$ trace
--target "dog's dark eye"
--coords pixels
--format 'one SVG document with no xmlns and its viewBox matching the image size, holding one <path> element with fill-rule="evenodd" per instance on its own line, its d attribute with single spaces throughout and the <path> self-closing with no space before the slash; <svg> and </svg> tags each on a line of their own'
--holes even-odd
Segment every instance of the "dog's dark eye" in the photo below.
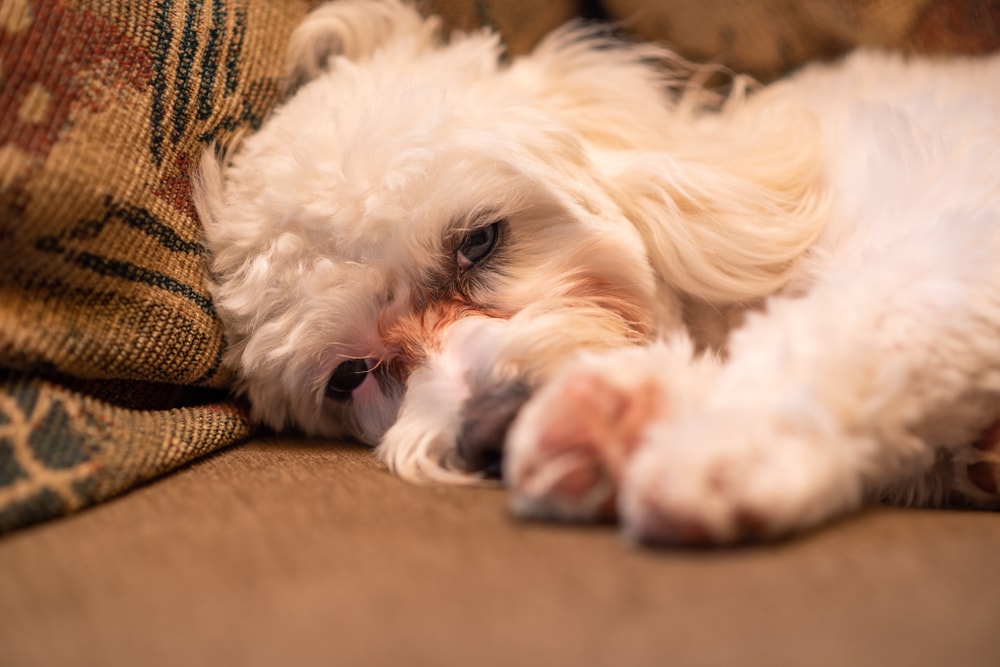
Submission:
<svg viewBox="0 0 1000 667">
<path fill-rule="evenodd" d="M 337 401 L 345 401 L 351 397 L 353 391 L 363 383 L 370 369 L 368 359 L 350 359 L 339 364 L 336 368 L 328 381 L 326 389 L 326 396 Z"/>
<path fill-rule="evenodd" d="M 463 270 L 467 269 L 488 256 L 495 247 L 499 234 L 499 222 L 494 222 L 493 224 L 473 230 L 465 238 L 456 253 L 458 265 Z"/>
</svg>

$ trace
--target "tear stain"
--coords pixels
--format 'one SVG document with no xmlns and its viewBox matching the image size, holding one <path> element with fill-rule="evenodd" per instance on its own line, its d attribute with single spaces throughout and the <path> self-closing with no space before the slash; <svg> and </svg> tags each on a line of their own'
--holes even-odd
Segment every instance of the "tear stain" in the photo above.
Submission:
<svg viewBox="0 0 1000 667">
<path fill-rule="evenodd" d="M 391 320 L 381 319 L 378 324 L 378 335 L 389 353 L 384 362 L 388 370 L 403 382 L 412 372 L 426 361 L 429 354 L 442 349 L 447 330 L 460 319 L 473 315 L 490 317 L 498 319 L 507 319 L 508 315 L 498 311 L 475 306 L 460 298 L 442 302 L 435 302 L 424 308 Z"/>
</svg>

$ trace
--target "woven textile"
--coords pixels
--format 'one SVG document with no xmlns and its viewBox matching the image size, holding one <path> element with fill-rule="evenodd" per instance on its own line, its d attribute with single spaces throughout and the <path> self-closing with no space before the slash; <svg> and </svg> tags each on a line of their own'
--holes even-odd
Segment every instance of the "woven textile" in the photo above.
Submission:
<svg viewBox="0 0 1000 667">
<path fill-rule="evenodd" d="M 206 287 L 199 226 L 190 201 L 191 163 L 210 141 L 224 142 L 237 128 L 257 125 L 278 97 L 280 57 L 287 35 L 308 9 L 306 2 L 246 2 L 175 0 L 136 2 L 49 0 L 3 0 L 0 17 L 0 311 L 0 531 L 54 517 L 107 498 L 251 433 L 244 409 L 226 397 L 227 374 L 218 366 L 223 339 Z"/>
</svg>

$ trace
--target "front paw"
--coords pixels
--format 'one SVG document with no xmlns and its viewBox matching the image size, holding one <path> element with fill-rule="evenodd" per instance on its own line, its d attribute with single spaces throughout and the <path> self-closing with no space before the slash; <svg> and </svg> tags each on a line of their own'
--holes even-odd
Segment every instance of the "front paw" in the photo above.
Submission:
<svg viewBox="0 0 1000 667">
<path fill-rule="evenodd" d="M 729 544 L 773 539 L 797 532 L 861 505 L 862 481 L 844 454 L 852 447 L 842 447 L 839 434 L 824 431 L 819 425 L 754 410 L 727 414 L 704 413 L 682 421 L 661 423 L 647 432 L 650 443 L 633 458 L 623 478 L 619 508 L 625 533 L 637 542 L 696 546 Z"/>
<path fill-rule="evenodd" d="M 509 432 L 506 445 L 504 478 L 511 488 L 513 510 L 524 517 L 584 520 L 615 518 L 623 474 L 638 448 L 647 441 L 645 434 L 649 424 L 671 419 L 706 393 L 714 376 L 715 360 L 694 358 L 690 343 L 680 340 L 643 347 L 629 348 L 583 357 L 569 364 L 524 407 Z"/>
<path fill-rule="evenodd" d="M 510 483 L 514 511 L 522 516 L 576 520 L 610 518 L 614 516 L 618 489 L 625 464 L 639 441 L 644 425 L 663 409 L 659 387 L 651 383 L 630 387 L 587 369 L 568 373 L 549 385 L 523 409 L 508 438 L 504 479 Z"/>
</svg>

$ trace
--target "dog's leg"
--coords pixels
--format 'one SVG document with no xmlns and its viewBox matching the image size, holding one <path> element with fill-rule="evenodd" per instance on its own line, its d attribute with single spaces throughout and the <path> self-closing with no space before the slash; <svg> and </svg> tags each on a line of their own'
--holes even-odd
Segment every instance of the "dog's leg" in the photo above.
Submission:
<svg viewBox="0 0 1000 667">
<path fill-rule="evenodd" d="M 1000 238 L 987 230 L 997 226 L 985 219 L 972 234 L 951 225 L 896 244 L 869 263 L 831 271 L 805 298 L 774 300 L 766 316 L 754 316 L 733 341 L 729 365 L 713 371 L 677 353 L 668 363 L 661 347 L 611 355 L 605 363 L 588 362 L 569 370 L 525 407 L 508 440 L 510 479 L 517 509 L 532 514 L 590 518 L 607 514 L 615 504 L 627 531 L 637 539 L 681 543 L 720 543 L 779 536 L 811 526 L 885 495 L 928 502 L 930 490 L 920 488 L 942 457 L 959 459 L 979 432 L 996 420 L 1000 389 L 1000 281 Z M 993 456 L 993 440 L 979 450 L 981 458 L 959 466 L 953 487 L 981 505 L 996 502 L 982 457 Z"/>
<path fill-rule="evenodd" d="M 731 360 L 702 408 L 678 420 L 661 420 L 646 431 L 647 445 L 634 457 L 624 478 L 620 509 L 629 532 L 643 540 L 724 542 L 778 536 L 811 526 L 891 492 L 896 497 L 924 503 L 932 490 L 920 488 L 941 458 L 960 457 L 977 433 L 996 420 L 1000 383 L 1000 248 L 995 221 L 984 214 L 978 222 L 950 224 L 898 243 L 865 265 L 833 271 L 806 298 L 771 303 L 769 316 L 755 318 L 733 340 Z M 958 468 L 953 488 L 980 505 L 997 502 L 983 459 Z"/>
</svg>

